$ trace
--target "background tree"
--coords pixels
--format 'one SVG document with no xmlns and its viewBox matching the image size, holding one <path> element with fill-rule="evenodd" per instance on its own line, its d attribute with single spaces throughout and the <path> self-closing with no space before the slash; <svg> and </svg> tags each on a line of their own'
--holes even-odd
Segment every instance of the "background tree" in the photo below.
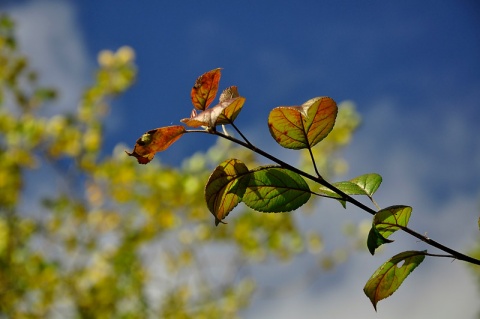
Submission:
<svg viewBox="0 0 480 319">
<path fill-rule="evenodd" d="M 120 145 L 113 150 L 102 150 L 102 131 L 110 110 L 111 99 L 127 90 L 136 78 L 133 49 L 124 47 L 115 52 L 103 51 L 98 55 L 99 67 L 92 85 L 86 89 L 74 112 L 45 116 L 43 110 L 50 107 L 58 92 L 40 85 L 40 77 L 29 66 L 28 60 L 17 46 L 14 22 L 4 14 L 0 19 L 0 314 L 9 318 L 77 317 L 82 318 L 120 317 L 233 318 L 248 304 L 256 287 L 256 279 L 249 270 L 250 265 L 271 260 L 287 261 L 304 252 L 310 252 L 320 261 L 320 268 L 329 268 L 344 259 L 345 253 L 360 243 L 357 228 L 350 229 L 352 245 L 330 253 L 324 252 L 321 233 L 300 231 L 296 214 L 255 214 L 241 207 L 228 221 L 228 227 L 215 228 L 210 214 L 204 204 L 203 186 L 212 168 L 228 154 L 233 153 L 248 165 L 256 165 L 256 159 L 250 152 L 220 141 L 207 151 L 185 159 L 180 167 L 168 167 L 157 160 L 146 166 L 139 166 L 122 152 L 128 147 Z M 350 104 L 344 103 L 341 108 L 335 129 L 316 151 L 316 158 L 322 159 L 317 165 L 327 176 L 342 172 L 346 167 L 338 153 L 348 142 L 360 119 Z"/>
</svg>

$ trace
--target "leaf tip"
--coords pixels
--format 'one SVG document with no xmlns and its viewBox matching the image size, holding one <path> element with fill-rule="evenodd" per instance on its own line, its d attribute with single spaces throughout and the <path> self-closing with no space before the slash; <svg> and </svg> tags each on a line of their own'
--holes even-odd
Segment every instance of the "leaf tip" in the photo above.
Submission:
<svg viewBox="0 0 480 319">
<path fill-rule="evenodd" d="M 374 255 L 376 249 L 380 247 L 381 245 L 394 242 L 393 241 L 393 240 L 387 238 L 382 235 L 375 226 L 374 224 L 373 224 L 369 232 L 367 239 L 367 245 L 368 249 L 372 256 Z"/>
<path fill-rule="evenodd" d="M 227 224 L 227 222 L 225 222 L 215 217 L 215 226 L 217 226 L 221 223 L 222 224 Z"/>
<path fill-rule="evenodd" d="M 128 156 L 132 156 L 136 158 L 139 164 L 146 164 L 150 162 L 153 159 L 154 155 L 147 156 L 143 156 L 139 154 L 134 150 L 132 152 L 128 152 L 126 149 L 125 152 Z"/>
</svg>

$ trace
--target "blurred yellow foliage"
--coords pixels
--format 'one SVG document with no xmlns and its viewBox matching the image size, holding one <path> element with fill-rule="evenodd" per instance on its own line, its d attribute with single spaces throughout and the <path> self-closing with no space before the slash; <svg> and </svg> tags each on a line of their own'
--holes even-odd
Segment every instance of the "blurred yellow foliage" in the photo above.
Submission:
<svg viewBox="0 0 480 319">
<path fill-rule="evenodd" d="M 117 146 L 111 156 L 99 157 L 103 140 L 102 132 L 110 100 L 130 87 L 136 78 L 135 53 L 131 47 L 123 47 L 115 51 L 102 51 L 98 56 L 99 67 L 94 83 L 86 89 L 76 109 L 69 114 L 58 114 L 48 117 L 40 116 L 38 110 L 47 102 L 56 97 L 56 92 L 37 83 L 39 78 L 16 46 L 13 21 L 4 15 L 0 17 L 0 318 L 148 318 L 236 318 L 241 309 L 247 306 L 256 286 L 254 279 L 238 271 L 241 267 L 274 258 L 287 261 L 306 251 L 324 259 L 323 266 L 327 268 L 345 259 L 345 254 L 323 255 L 324 243 L 320 234 L 314 232 L 302 233 L 294 214 L 267 214 L 253 213 L 242 206 L 237 207 L 228 218 L 228 224 L 214 228 L 214 220 L 206 207 L 203 190 L 211 169 L 232 153 L 251 168 L 258 162 L 252 153 L 221 140 L 209 149 L 184 160 L 180 167 L 172 168 L 155 161 L 146 166 L 140 166 L 123 152 L 124 146 Z M 327 139 L 314 149 L 317 165 L 328 175 L 344 171 L 347 165 L 334 153 L 348 143 L 360 120 L 351 103 L 343 103 L 340 108 L 336 127 Z M 223 260 L 223 252 L 228 250 L 232 255 L 233 264 Z M 228 270 L 229 276 L 218 277 L 217 269 Z M 7 107 L 5 95 L 12 102 Z"/>
</svg>

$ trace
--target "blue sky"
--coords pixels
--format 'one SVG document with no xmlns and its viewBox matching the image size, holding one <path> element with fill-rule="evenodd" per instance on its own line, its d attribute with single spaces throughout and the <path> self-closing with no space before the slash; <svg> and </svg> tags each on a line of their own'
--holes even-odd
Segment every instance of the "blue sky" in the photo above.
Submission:
<svg viewBox="0 0 480 319">
<path fill-rule="evenodd" d="M 4 1 L 4 7 L 18 19 L 21 46 L 32 56 L 32 63 L 41 71 L 44 81 L 60 88 L 63 94 L 55 107 L 59 112 L 75 107 L 82 88 L 91 81 L 97 54 L 102 49 L 115 50 L 126 44 L 136 50 L 139 77 L 136 84 L 125 96 L 114 102 L 107 124 L 107 141 L 104 152 L 108 155 L 119 142 L 131 146 L 142 133 L 152 128 L 168 125 L 189 116 L 191 107 L 189 92 L 197 76 L 216 67 L 223 67 L 221 88 L 236 84 L 247 101 L 237 123 L 246 131 L 256 132 L 251 141 L 266 146 L 271 143 L 266 122 L 269 110 L 275 106 L 300 104 L 315 96 L 329 95 L 337 101 L 352 100 L 364 121 L 345 155 L 350 165 L 349 177 L 373 171 L 384 176 L 384 182 L 378 194 L 380 205 L 407 204 L 414 207 L 412 222 L 414 228 L 438 240 L 452 243 L 455 248 L 465 250 L 479 237 L 475 226 L 480 204 L 480 88 L 480 5 L 475 1 L 302 1 L 183 2 L 175 1 L 81 1 L 39 0 L 35 1 Z M 397 252 L 389 249 L 381 256 L 356 255 L 333 274 L 325 274 L 313 288 L 285 298 L 277 297 L 253 303 L 252 310 L 245 312 L 247 318 L 291 318 L 295 313 L 311 319 L 318 316 L 372 318 L 372 308 L 361 290 L 365 281 L 382 261 Z M 450 318 L 454 315 L 472 319 L 477 309 L 479 295 L 466 267 L 459 262 L 432 259 L 414 273 L 398 293 L 379 305 L 378 318 L 424 317 Z M 157 155 L 164 162 L 177 163 L 184 157 L 208 146 L 211 141 L 202 136 L 185 136 L 165 154 Z M 360 222 L 369 217 L 353 210 L 340 214 L 338 204 L 321 203 L 330 223 L 325 232 L 337 222 L 339 228 L 345 220 Z M 273 278 L 257 270 L 271 280 L 293 276 L 295 271 L 311 264 L 307 256 L 279 269 Z M 426 247 L 401 236 L 397 241 L 398 249 L 422 249 Z M 318 223 L 323 228 L 326 216 L 319 214 Z M 328 285 L 334 277 L 336 285 Z M 350 307 L 343 306 L 346 298 Z"/>
</svg>

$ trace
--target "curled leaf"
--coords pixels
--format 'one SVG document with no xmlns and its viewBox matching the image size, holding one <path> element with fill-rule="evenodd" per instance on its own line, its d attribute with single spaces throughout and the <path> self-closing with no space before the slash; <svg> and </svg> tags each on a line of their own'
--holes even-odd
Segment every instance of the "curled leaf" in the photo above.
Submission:
<svg viewBox="0 0 480 319">
<path fill-rule="evenodd" d="M 305 102 L 302 106 L 278 107 L 271 111 L 268 120 L 269 129 L 272 136 L 281 146 L 291 149 L 298 149 L 311 148 L 327 136 L 333 128 L 335 121 L 338 109 L 334 100 L 328 97 L 317 97 Z"/>
<path fill-rule="evenodd" d="M 364 288 L 364 292 L 371 301 L 375 309 L 378 302 L 379 301 L 388 297 L 396 291 L 406 278 L 424 259 L 427 252 L 425 251 L 406 251 L 392 257 L 375 271 L 375 272 L 367 282 Z M 397 265 L 403 262 L 401 266 Z"/>
<path fill-rule="evenodd" d="M 408 222 L 412 212 L 412 208 L 408 206 L 396 205 L 380 210 L 373 218 L 372 228 L 369 233 L 367 241 L 367 246 L 371 254 L 374 255 L 375 249 L 382 245 L 382 244 L 392 242 L 391 240 L 387 240 L 388 237 L 395 232 L 403 227 L 407 227 Z"/>
<path fill-rule="evenodd" d="M 309 199 L 311 194 L 309 187 L 303 178 L 298 174 L 286 169 L 275 166 L 263 166 L 250 171 L 251 176 L 248 182 L 248 186 L 243 197 L 243 202 L 252 209 L 263 212 L 286 212 L 294 210 L 306 203 Z"/>
<path fill-rule="evenodd" d="M 204 126 L 210 128 L 223 124 L 229 124 L 233 122 L 238 115 L 242 108 L 245 101 L 245 97 L 237 97 L 237 98 L 226 100 L 220 103 L 215 106 L 204 111 L 199 114 L 194 116 L 190 118 L 183 119 L 180 121 L 191 127 L 197 127 Z"/>
<path fill-rule="evenodd" d="M 222 110 L 222 111 L 216 120 L 215 125 L 228 124 L 232 123 L 236 118 L 240 112 L 242 108 L 245 101 L 245 97 L 237 97 L 235 98 L 223 101 L 221 104 L 226 104 L 225 108 L 224 106 Z"/>
<path fill-rule="evenodd" d="M 242 199 L 248 183 L 249 178 L 248 169 L 244 163 L 236 159 L 230 159 L 218 165 L 208 179 L 205 189 L 205 198 L 209 209 L 215 218 L 215 224 L 218 225 Z"/>
<path fill-rule="evenodd" d="M 220 104 L 221 102 L 235 98 L 240 96 L 238 92 L 238 90 L 237 86 L 231 86 L 227 88 L 221 93 L 219 100 Z"/>
<path fill-rule="evenodd" d="M 222 69 L 218 68 L 205 73 L 199 77 L 197 79 L 191 91 L 191 98 L 195 109 L 203 111 L 212 103 L 217 93 L 220 79 L 221 75 L 221 70 Z"/>
<path fill-rule="evenodd" d="M 129 156 L 133 156 L 137 158 L 138 163 L 142 164 L 146 164 L 150 162 L 154 157 L 155 153 L 162 151 L 166 149 L 183 135 L 186 131 L 184 127 L 180 125 L 175 125 L 173 126 L 163 127 L 151 130 L 142 135 L 137 141 L 132 152 L 126 152 Z"/>
<path fill-rule="evenodd" d="M 205 190 L 205 196 L 208 208 L 215 217 L 215 221 L 216 225 L 221 222 L 238 203 L 242 201 L 251 208 L 263 212 L 286 212 L 294 210 L 298 208 L 308 201 L 311 194 L 308 186 L 304 179 L 299 175 L 289 170 L 276 166 L 265 166 L 259 167 L 253 170 L 249 170 L 243 163 L 236 159 L 230 159 L 220 164 L 211 175 L 207 183 Z"/>
<path fill-rule="evenodd" d="M 384 244 L 393 242 L 393 240 L 388 239 L 382 236 L 382 235 L 375 226 L 372 226 L 369 232 L 367 239 L 367 247 L 369 251 L 372 255 L 374 255 L 376 248 L 377 248 Z"/>
</svg>

